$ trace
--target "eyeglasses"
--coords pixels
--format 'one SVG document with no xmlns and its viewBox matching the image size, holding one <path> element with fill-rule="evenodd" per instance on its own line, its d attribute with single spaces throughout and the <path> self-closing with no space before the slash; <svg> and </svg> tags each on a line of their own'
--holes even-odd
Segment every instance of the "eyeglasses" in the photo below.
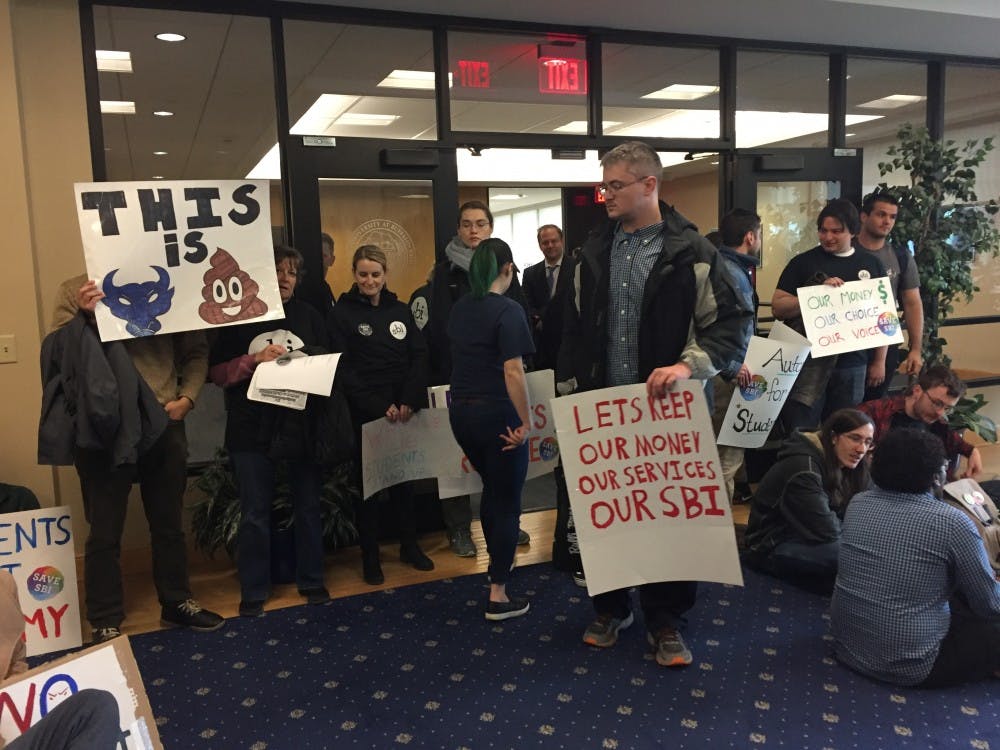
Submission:
<svg viewBox="0 0 1000 750">
<path fill-rule="evenodd" d="M 863 436 L 856 433 L 846 433 L 842 435 L 855 445 L 864 445 L 865 449 L 867 450 L 872 448 L 874 444 L 873 438 Z"/>
<path fill-rule="evenodd" d="M 939 411 L 944 415 L 949 415 L 953 413 L 956 406 L 948 404 L 942 400 L 931 397 L 927 391 L 923 391 L 935 409 Z"/>
<path fill-rule="evenodd" d="M 474 227 L 478 229 L 484 229 L 489 226 L 489 222 L 486 220 L 479 220 L 474 222 L 470 221 L 463 221 L 459 224 L 461 228 L 467 230 L 471 229 Z"/>
<path fill-rule="evenodd" d="M 650 177 L 651 175 L 640 177 L 629 183 L 624 183 L 620 181 L 613 181 L 609 183 L 602 183 L 597 186 L 598 191 L 602 197 L 611 194 L 615 194 L 628 187 L 641 182 Z"/>
</svg>

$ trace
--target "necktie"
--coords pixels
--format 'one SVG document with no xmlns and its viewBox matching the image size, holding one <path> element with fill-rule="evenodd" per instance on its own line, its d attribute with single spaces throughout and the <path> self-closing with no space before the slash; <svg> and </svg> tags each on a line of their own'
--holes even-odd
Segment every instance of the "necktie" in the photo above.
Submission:
<svg viewBox="0 0 1000 750">
<path fill-rule="evenodd" d="M 546 267 L 547 275 L 547 282 L 550 298 L 554 295 L 555 287 L 555 271 L 559 268 L 559 264 Z"/>
</svg>

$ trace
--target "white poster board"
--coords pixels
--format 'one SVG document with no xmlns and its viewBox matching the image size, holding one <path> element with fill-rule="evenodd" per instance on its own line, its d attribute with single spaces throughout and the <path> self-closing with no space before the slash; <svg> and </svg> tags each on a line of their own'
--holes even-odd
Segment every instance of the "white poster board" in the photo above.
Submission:
<svg viewBox="0 0 1000 750">
<path fill-rule="evenodd" d="M 550 369 L 526 373 L 529 407 L 532 424 L 528 439 L 529 460 L 526 479 L 531 479 L 554 471 L 559 455 L 555 426 L 550 414 L 550 403 L 554 396 L 554 372 Z M 438 494 L 441 499 L 482 492 L 481 478 L 460 450 L 458 459 L 438 473 Z M 432 408 L 446 408 L 450 402 L 450 386 L 445 385 L 428 388 L 429 400 Z"/>
<path fill-rule="evenodd" d="M 71 695 L 88 688 L 103 690 L 113 695 L 118 704 L 121 732 L 118 746 L 133 750 L 162 750 L 155 722 L 135 660 L 127 638 L 120 637 L 36 668 L 16 677 L 0 687 L 0 736 L 7 744 L 39 721 L 61 702 Z"/>
<path fill-rule="evenodd" d="M 363 497 L 367 499 L 384 488 L 408 481 L 436 477 L 445 468 L 461 460 L 462 452 L 452 434 L 447 410 L 423 409 L 412 416 L 407 423 L 392 423 L 382 418 L 363 424 L 361 433 Z"/>
<path fill-rule="evenodd" d="M 25 624 L 26 652 L 32 656 L 81 646 L 81 623 L 72 522 L 68 505 L 0 515 L 0 566 L 10 572 L 15 581 Z"/>
<path fill-rule="evenodd" d="M 276 277 L 270 221 L 269 184 L 265 181 L 219 180 L 215 181 L 176 181 L 75 183 L 74 192 L 88 275 L 106 295 L 95 308 L 100 338 L 105 341 L 284 318 Z"/>
<path fill-rule="evenodd" d="M 888 277 L 847 282 L 840 286 L 821 285 L 798 288 L 797 293 L 806 335 L 812 346 L 812 357 L 820 357 L 878 347 L 893 343 L 901 343 L 903 339 L 899 318 Z"/>
<path fill-rule="evenodd" d="M 742 585 L 733 521 L 721 472 L 705 397 L 699 380 L 681 380 L 663 399 L 648 399 L 644 384 L 603 389 L 553 399 L 552 404 L 575 524 L 590 595 L 657 581 L 702 580 Z"/>
<path fill-rule="evenodd" d="M 752 381 L 748 386 L 739 386 L 735 389 L 717 439 L 717 444 L 748 448 L 758 448 L 763 446 L 810 351 L 809 341 L 779 321 L 774 322 L 768 339 L 752 336 L 744 362 L 753 374 Z"/>
</svg>

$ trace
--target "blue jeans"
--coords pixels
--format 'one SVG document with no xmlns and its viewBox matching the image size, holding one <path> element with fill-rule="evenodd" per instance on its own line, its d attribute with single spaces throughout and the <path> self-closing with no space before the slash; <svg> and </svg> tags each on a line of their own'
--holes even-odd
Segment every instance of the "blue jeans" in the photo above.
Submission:
<svg viewBox="0 0 1000 750">
<path fill-rule="evenodd" d="M 275 492 L 275 463 L 264 454 L 250 451 L 235 451 L 230 456 L 240 491 L 241 517 L 238 540 L 238 558 L 237 563 L 241 586 L 241 595 L 244 601 L 265 601 L 270 593 L 270 547 L 271 515 Z M 323 568 L 324 561 L 320 505 L 321 475 L 319 466 L 310 460 L 288 460 L 288 473 L 294 516 L 293 524 L 296 554 L 296 581 L 300 591 L 322 587 L 324 583 Z"/>
<path fill-rule="evenodd" d="M 773 575 L 794 584 L 820 593 L 829 594 L 832 590 L 838 568 L 839 540 L 827 543 L 813 544 L 795 541 L 789 541 L 778 544 L 761 567 Z"/>
<path fill-rule="evenodd" d="M 490 559 L 488 574 L 491 583 L 502 584 L 508 580 L 516 549 L 521 508 L 521 496 L 528 464 L 528 449 L 527 442 L 509 451 L 502 450 L 504 445 L 499 436 L 505 433 L 508 426 L 515 428 L 522 423 L 510 400 L 458 399 L 452 401 L 449 411 L 450 424 L 455 438 L 482 479 L 483 487 L 480 509 L 480 517 Z"/>
</svg>

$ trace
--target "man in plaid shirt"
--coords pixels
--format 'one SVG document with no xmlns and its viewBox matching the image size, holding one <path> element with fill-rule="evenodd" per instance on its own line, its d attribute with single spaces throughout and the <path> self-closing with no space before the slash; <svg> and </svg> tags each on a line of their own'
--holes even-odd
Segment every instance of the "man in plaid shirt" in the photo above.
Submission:
<svg viewBox="0 0 1000 750">
<path fill-rule="evenodd" d="M 961 477 L 977 479 L 984 469 L 979 451 L 948 426 L 946 418 L 966 391 L 966 386 L 954 372 L 945 366 L 938 365 L 927 369 L 920 377 L 918 381 L 903 394 L 863 403 L 857 407 L 872 418 L 875 425 L 874 443 L 878 446 L 891 430 L 903 427 L 926 430 L 939 438 L 944 445 L 949 462 L 955 461 L 959 455 L 967 458 L 966 468 Z"/>
</svg>

